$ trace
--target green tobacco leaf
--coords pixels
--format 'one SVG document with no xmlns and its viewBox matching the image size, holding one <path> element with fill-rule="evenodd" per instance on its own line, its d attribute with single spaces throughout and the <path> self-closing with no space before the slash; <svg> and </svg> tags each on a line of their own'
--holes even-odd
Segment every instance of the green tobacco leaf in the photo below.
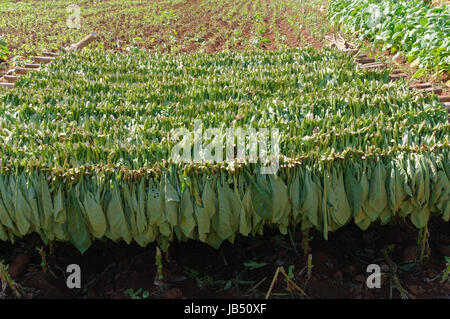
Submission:
<svg viewBox="0 0 450 319">
<path fill-rule="evenodd" d="M 345 174 L 345 188 L 348 200 L 353 213 L 353 216 L 357 216 L 361 208 L 362 203 L 363 199 L 363 191 L 362 187 L 355 177 L 350 167 L 347 167 Z"/>
<path fill-rule="evenodd" d="M 223 189 L 228 186 L 222 187 L 220 184 L 220 182 L 217 183 L 218 201 L 218 208 L 219 206 L 218 217 L 219 224 L 217 227 L 217 233 L 219 237 L 223 240 L 225 240 L 232 236 L 234 232 L 234 230 L 232 226 L 234 217 L 233 214 L 233 208 L 232 204 L 228 199 L 226 191 Z"/>
<path fill-rule="evenodd" d="M 119 192 L 119 188 L 117 184 L 112 184 L 113 188 L 110 190 L 111 194 L 111 199 L 106 210 L 106 217 L 108 221 L 109 228 L 109 232 L 107 234 L 112 240 L 116 241 L 119 239 L 123 239 L 127 243 L 131 243 L 132 238 L 124 212 L 122 206 L 122 201 Z"/>
<path fill-rule="evenodd" d="M 373 222 L 375 221 L 384 210 L 387 204 L 387 194 L 385 182 L 386 182 L 386 171 L 383 164 L 381 160 L 379 160 L 375 168 L 371 177 L 370 190 L 369 192 L 368 203 L 371 209 L 366 212 Z"/>
<path fill-rule="evenodd" d="M 306 216 L 311 223 L 311 224 L 320 229 L 322 229 L 321 223 L 320 212 L 320 207 L 321 195 L 320 188 L 313 182 L 311 178 L 310 171 L 306 169 L 304 186 L 305 192 L 305 198 L 304 202 L 302 206 L 302 211 L 304 211 Z"/>
<path fill-rule="evenodd" d="M 92 234 L 97 238 L 102 238 L 106 231 L 107 225 L 106 218 L 101 206 L 94 197 L 89 191 L 85 190 L 84 197 L 83 205 L 87 215 L 87 219 L 92 230 Z"/>
<path fill-rule="evenodd" d="M 193 200 L 188 189 L 186 189 L 181 199 L 181 210 L 182 214 L 180 224 L 180 226 L 182 230 L 186 237 L 191 238 L 193 238 L 193 234 L 196 224 L 194 217 L 194 211 Z"/>
<path fill-rule="evenodd" d="M 137 211 L 136 220 L 138 232 L 140 234 L 144 233 L 147 229 L 148 223 L 146 213 L 146 205 L 147 207 L 146 199 L 145 186 L 144 179 L 141 179 L 137 191 Z"/>
<path fill-rule="evenodd" d="M 202 241 L 206 242 L 208 233 L 210 232 L 211 222 L 212 218 L 216 215 L 218 202 L 213 190 L 212 189 L 208 180 L 207 180 L 204 187 L 202 195 L 202 199 L 203 207 L 199 207 L 195 206 L 194 208 L 198 226 L 199 238 Z"/>
<path fill-rule="evenodd" d="M 74 246 L 82 253 L 83 253 L 88 249 L 91 244 L 91 240 L 89 232 L 84 219 L 81 213 L 81 208 L 78 204 L 78 199 L 76 199 L 74 194 L 72 193 L 68 203 L 67 222 L 67 230 L 71 241 Z"/>
<path fill-rule="evenodd" d="M 242 199 L 242 203 L 240 215 L 240 221 L 239 230 L 242 235 L 246 236 L 251 232 L 252 228 L 251 215 L 253 214 L 253 210 L 251 198 L 251 193 L 249 189 L 245 194 Z"/>
<path fill-rule="evenodd" d="M 175 188 L 174 187 L 170 182 L 166 174 L 165 187 L 165 214 L 167 219 L 172 226 L 174 226 L 178 225 L 178 210 L 180 199 L 178 194 Z"/>
<path fill-rule="evenodd" d="M 291 207 L 288 196 L 288 188 L 284 182 L 279 178 L 273 175 L 269 175 L 270 185 L 272 192 L 272 196 L 271 203 L 273 203 L 272 210 L 271 214 L 272 218 L 271 222 L 275 224 L 280 224 L 279 228 L 281 233 L 285 235 L 287 234 L 287 228 L 289 224 L 289 216 L 291 209 Z"/>
<path fill-rule="evenodd" d="M 60 185 L 56 194 L 54 204 L 54 221 L 58 223 L 65 223 L 66 219 L 66 212 L 63 195 L 62 185 Z"/>
<path fill-rule="evenodd" d="M 271 213 L 273 208 L 272 197 L 271 192 L 268 190 L 267 185 L 260 184 L 257 180 L 256 182 L 253 177 L 250 177 L 251 185 L 250 189 L 251 191 L 251 195 L 252 207 L 256 214 L 263 218 L 268 218 Z"/>
<path fill-rule="evenodd" d="M 18 178 L 15 182 L 13 178 L 10 181 L 10 186 L 14 193 L 14 198 L 15 218 L 16 224 L 19 232 L 22 236 L 27 234 L 31 229 L 31 219 L 32 211 L 24 196 L 20 187 L 21 180 Z"/>
<path fill-rule="evenodd" d="M 40 196 L 41 209 L 43 217 L 42 224 L 46 229 L 50 229 L 52 224 L 54 214 L 54 210 L 52 196 L 45 178 L 44 174 L 40 174 L 39 176 L 38 193 L 39 198 Z"/>
</svg>

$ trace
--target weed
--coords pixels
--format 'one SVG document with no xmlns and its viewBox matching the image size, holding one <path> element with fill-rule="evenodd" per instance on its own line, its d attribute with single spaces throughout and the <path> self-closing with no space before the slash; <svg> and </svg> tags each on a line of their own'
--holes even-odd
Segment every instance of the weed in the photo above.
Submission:
<svg viewBox="0 0 450 319">
<path fill-rule="evenodd" d="M 151 294 L 147 291 L 142 291 L 142 288 L 135 290 L 132 288 L 128 288 L 130 289 L 125 290 L 124 294 L 130 297 L 130 299 L 147 299 L 150 295 Z"/>
</svg>

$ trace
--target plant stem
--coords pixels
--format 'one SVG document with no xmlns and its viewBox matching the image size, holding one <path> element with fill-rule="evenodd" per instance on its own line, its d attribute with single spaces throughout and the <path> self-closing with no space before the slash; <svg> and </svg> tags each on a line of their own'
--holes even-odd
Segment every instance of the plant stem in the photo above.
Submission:
<svg viewBox="0 0 450 319">
<path fill-rule="evenodd" d="M 303 229 L 302 234 L 303 234 L 302 243 L 303 248 L 304 256 L 307 256 L 311 250 L 309 244 L 309 234 L 310 230 L 309 228 L 304 230 Z"/>
<path fill-rule="evenodd" d="M 427 223 L 423 229 L 421 248 L 419 258 L 419 262 L 422 264 L 424 260 L 425 254 L 425 250 L 427 245 L 427 241 L 429 236 L 428 229 L 428 225 Z"/>
<path fill-rule="evenodd" d="M 5 266 L 1 263 L 0 264 L 0 272 L 1 278 L 3 278 L 11 289 L 17 298 L 21 298 L 22 296 L 22 295 L 17 287 L 15 282 L 12 280 L 7 271 Z"/>
<path fill-rule="evenodd" d="M 308 257 L 307 265 L 307 269 L 306 280 L 309 281 L 312 276 L 312 270 L 313 266 L 312 261 L 312 254 L 309 254 Z"/>
<path fill-rule="evenodd" d="M 297 255 L 298 255 L 298 251 L 295 244 L 292 233 L 290 229 L 288 229 L 288 231 L 291 242 L 292 245 L 296 254 Z"/>
<path fill-rule="evenodd" d="M 394 285 L 400 293 L 402 299 L 407 299 L 409 294 L 412 298 L 413 296 L 406 292 L 406 291 L 402 286 L 398 277 L 396 273 L 397 267 L 395 263 L 393 262 L 388 253 L 388 250 L 392 248 L 392 246 L 388 246 L 387 248 L 383 249 L 383 254 L 386 261 L 389 266 L 391 273 L 391 275 Z"/>
<path fill-rule="evenodd" d="M 41 265 L 43 272 L 46 273 L 48 272 L 48 268 L 47 265 L 45 252 L 43 248 L 44 247 L 39 247 L 41 248 L 37 248 L 38 251 L 40 255 L 42 260 Z"/>
<path fill-rule="evenodd" d="M 450 262 L 445 266 L 447 266 L 445 270 L 442 278 L 440 283 L 443 284 L 448 280 L 448 278 L 450 271 Z"/>
<path fill-rule="evenodd" d="M 163 275 L 163 271 L 162 256 L 161 251 L 158 246 L 157 248 L 156 246 L 156 261 L 158 277 L 158 280 L 162 281 L 164 279 Z"/>
<path fill-rule="evenodd" d="M 52 256 L 54 255 L 54 246 L 53 241 L 49 241 L 48 246 L 49 244 L 49 255 Z"/>
</svg>

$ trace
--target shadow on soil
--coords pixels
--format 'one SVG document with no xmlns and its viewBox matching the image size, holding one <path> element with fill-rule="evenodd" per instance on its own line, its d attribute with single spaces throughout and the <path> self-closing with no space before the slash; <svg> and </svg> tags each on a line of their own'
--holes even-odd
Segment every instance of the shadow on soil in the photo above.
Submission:
<svg viewBox="0 0 450 319">
<path fill-rule="evenodd" d="M 424 264 L 419 264 L 420 247 L 417 243 L 417 231 L 409 224 L 386 226 L 373 226 L 363 233 L 355 226 L 348 226 L 330 235 L 326 242 L 318 231 L 311 233 L 310 264 L 302 249 L 301 232 L 283 236 L 276 231 L 267 231 L 263 237 L 237 237 L 235 244 L 225 243 L 217 250 L 202 243 L 192 242 L 173 244 L 167 253 L 162 253 L 163 281 L 157 280 L 156 245 L 152 244 L 144 248 L 134 244 L 103 242 L 97 241 L 85 254 L 81 254 L 69 243 L 55 243 L 53 247 L 44 246 L 38 236 L 29 236 L 12 245 L 8 243 L 0 243 L 0 257 L 9 267 L 9 272 L 22 290 L 23 298 L 199 298 L 264 298 L 269 290 L 277 268 L 282 266 L 287 276 L 311 298 L 401 298 L 400 289 L 410 298 L 450 298 L 450 282 L 440 283 L 446 266 L 444 256 L 450 256 L 450 224 L 439 220 L 432 220 L 429 225 L 429 238 L 426 245 Z M 301 298 L 305 297 L 279 272 L 269 298 Z M 382 270 L 381 289 L 367 289 L 366 278 L 371 274 L 366 271 L 368 264 L 379 264 Z M 81 288 L 69 289 L 66 284 L 68 264 L 78 264 L 81 270 Z M 14 298 L 13 292 L 7 288 L 2 295 L 6 298 Z M 383 251 L 386 247 L 389 256 L 393 263 L 390 268 Z M 395 274 L 401 286 L 395 283 L 391 268 L 396 268 Z M 42 262 L 42 254 L 37 250 L 41 246 L 45 255 L 45 263 Z"/>
</svg>

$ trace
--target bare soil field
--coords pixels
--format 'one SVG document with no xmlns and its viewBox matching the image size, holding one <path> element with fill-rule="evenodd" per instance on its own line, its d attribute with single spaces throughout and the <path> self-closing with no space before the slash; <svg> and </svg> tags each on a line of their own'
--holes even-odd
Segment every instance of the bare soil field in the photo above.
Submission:
<svg viewBox="0 0 450 319">
<path fill-rule="evenodd" d="M 148 298 L 170 299 L 175 298 L 265 298 L 277 268 L 282 265 L 292 277 L 293 282 L 303 289 L 309 298 L 364 298 L 400 299 L 401 294 L 393 279 L 390 268 L 382 251 L 389 247 L 389 256 L 396 268 L 396 275 L 409 298 L 450 298 L 450 285 L 440 283 L 445 266 L 444 257 L 450 253 L 450 225 L 435 219 L 430 225 L 430 236 L 424 265 L 418 262 L 417 234 L 411 225 L 374 227 L 363 233 L 354 225 L 332 234 L 327 242 L 319 233 L 312 233 L 310 270 L 308 266 L 308 257 L 303 254 L 301 241 L 274 233 L 254 238 L 238 238 L 234 245 L 227 243 L 217 250 L 205 244 L 193 242 L 172 245 L 163 257 L 163 282 L 156 280 L 157 268 L 155 264 L 156 245 L 143 248 L 135 244 L 129 245 L 98 242 L 85 253 L 81 254 L 69 244 L 59 243 L 54 245 L 51 252 L 37 237 L 31 236 L 12 245 L 0 242 L 3 257 L 10 265 L 10 271 L 22 288 L 25 298 L 131 298 L 129 290 L 148 292 Z M 269 298 L 305 298 L 279 275 Z M 79 264 L 82 270 L 82 289 L 67 289 L 65 268 L 70 264 Z M 381 288 L 368 289 L 366 285 L 367 266 L 374 263 L 382 266 Z M 34 247 L 45 247 L 46 270 L 42 265 L 42 256 Z"/>
<path fill-rule="evenodd" d="M 7 2 L 0 5 L 1 22 L 0 29 L 4 35 L 12 56 L 38 54 L 45 50 L 57 50 L 76 41 L 86 34 L 95 31 L 101 34 L 100 45 L 107 49 L 124 50 L 131 45 L 161 52 L 184 53 L 247 49 L 267 49 L 271 50 L 284 47 L 297 47 L 309 44 L 319 48 L 322 44 L 325 22 L 325 11 L 316 9 L 310 12 L 305 12 L 327 1 L 316 0 L 305 4 L 294 0 L 234 0 L 230 1 L 216 0 L 164 0 L 120 1 L 116 0 L 98 1 L 78 1 L 80 17 L 79 28 L 68 27 L 66 22 L 70 21 L 70 12 L 66 9 L 72 2 L 65 0 L 34 2 L 33 1 Z"/>
</svg>

